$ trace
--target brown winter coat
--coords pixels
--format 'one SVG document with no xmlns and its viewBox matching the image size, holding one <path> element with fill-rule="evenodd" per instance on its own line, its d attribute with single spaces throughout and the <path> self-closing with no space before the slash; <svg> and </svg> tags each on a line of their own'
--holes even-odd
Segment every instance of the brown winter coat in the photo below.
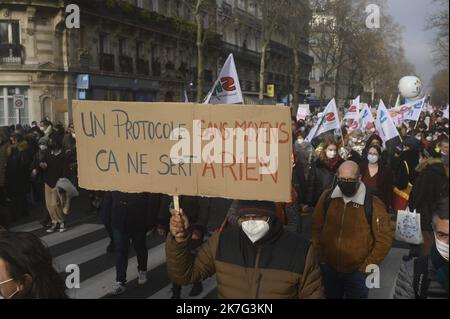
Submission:
<svg viewBox="0 0 450 319">
<path fill-rule="evenodd" d="M 374 196 L 373 200 L 372 231 L 368 223 L 364 208 L 364 201 L 366 189 L 362 183 L 352 202 L 345 205 L 339 187 L 335 187 L 326 217 L 324 221 L 324 203 L 330 191 L 324 192 L 315 208 L 312 221 L 312 235 L 313 245 L 317 252 L 319 262 L 327 263 L 339 272 L 346 273 L 357 271 L 366 272 L 366 266 L 372 264 L 379 265 L 388 253 L 393 241 L 393 231 L 390 225 L 390 218 L 382 201 Z"/>
<path fill-rule="evenodd" d="M 219 299 L 312 299 L 323 298 L 320 269 L 312 246 L 298 235 L 284 230 L 278 222 L 274 221 L 268 234 L 262 239 L 254 244 L 249 240 L 240 227 L 230 226 L 220 233 L 216 233 L 205 242 L 196 255 L 191 254 L 187 247 L 188 242 L 177 243 L 172 235 L 168 236 L 166 243 L 167 268 L 171 281 L 181 285 L 202 281 L 215 274 L 217 275 L 218 291 Z"/>
</svg>

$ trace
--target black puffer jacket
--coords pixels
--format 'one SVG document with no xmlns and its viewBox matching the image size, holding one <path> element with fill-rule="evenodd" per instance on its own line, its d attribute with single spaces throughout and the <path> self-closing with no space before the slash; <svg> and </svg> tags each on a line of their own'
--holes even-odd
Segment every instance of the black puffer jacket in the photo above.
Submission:
<svg viewBox="0 0 450 319">
<path fill-rule="evenodd" d="M 419 151 L 412 150 L 408 150 L 403 152 L 398 160 L 398 164 L 393 167 L 394 172 L 395 176 L 395 181 L 394 183 L 397 188 L 401 190 L 405 190 L 410 182 L 413 186 L 418 175 L 415 169 L 419 163 Z"/>
<path fill-rule="evenodd" d="M 321 160 L 319 158 L 312 167 L 309 174 L 307 184 L 307 191 L 306 202 L 311 206 L 315 206 L 323 192 L 328 189 L 332 188 L 336 173 L 338 168 L 344 161 L 340 159 L 331 167 Z"/>
<path fill-rule="evenodd" d="M 417 211 L 421 216 L 421 222 L 422 230 L 432 231 L 431 225 L 432 209 L 434 204 L 440 199 L 446 196 L 449 190 L 449 182 L 445 167 L 442 160 L 433 158 L 431 158 L 422 162 L 416 169 L 418 176 L 413 186 L 409 201 L 409 207 L 411 211 L 417 210 Z"/>
<path fill-rule="evenodd" d="M 149 194 L 145 193 L 136 194 L 117 192 L 105 193 L 104 204 L 107 207 L 111 207 L 111 224 L 113 228 L 121 231 L 130 233 L 144 231 L 148 230 L 151 226 L 152 214 Z"/>
</svg>

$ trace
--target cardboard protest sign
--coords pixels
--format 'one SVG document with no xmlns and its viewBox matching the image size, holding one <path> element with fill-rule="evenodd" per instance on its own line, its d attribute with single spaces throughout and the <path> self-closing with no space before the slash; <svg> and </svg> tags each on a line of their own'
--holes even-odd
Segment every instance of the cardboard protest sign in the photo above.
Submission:
<svg viewBox="0 0 450 319">
<path fill-rule="evenodd" d="M 117 191 L 137 193 L 142 192 L 164 193 L 171 195 L 185 195 L 254 200 L 266 200 L 280 202 L 287 202 L 291 200 L 292 140 L 290 109 L 271 106 L 204 105 L 188 103 L 151 103 L 88 101 L 73 101 L 73 116 L 77 139 L 78 173 L 80 187 L 95 190 Z"/>
<path fill-rule="evenodd" d="M 310 106 L 309 104 L 300 104 L 298 108 L 297 117 L 297 121 L 301 120 L 305 120 L 307 116 L 309 116 L 311 115 Z"/>
</svg>

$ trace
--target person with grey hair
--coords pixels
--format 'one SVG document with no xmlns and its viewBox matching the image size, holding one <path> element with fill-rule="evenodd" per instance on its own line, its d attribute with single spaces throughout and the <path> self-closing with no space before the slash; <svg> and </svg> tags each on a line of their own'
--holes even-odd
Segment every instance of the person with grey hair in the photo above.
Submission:
<svg viewBox="0 0 450 319">
<path fill-rule="evenodd" d="M 420 257 L 403 263 L 398 274 L 393 297 L 395 299 L 448 299 L 449 295 L 449 205 L 449 196 L 438 201 L 433 210 L 432 217 L 432 227 L 434 234 L 435 240 L 430 253 L 428 256 Z"/>
</svg>

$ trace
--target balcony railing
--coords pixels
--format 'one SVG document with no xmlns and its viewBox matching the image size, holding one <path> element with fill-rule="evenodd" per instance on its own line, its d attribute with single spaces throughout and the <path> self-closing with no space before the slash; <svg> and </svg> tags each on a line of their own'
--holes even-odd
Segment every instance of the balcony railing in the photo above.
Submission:
<svg viewBox="0 0 450 319">
<path fill-rule="evenodd" d="M 146 60 L 140 59 L 136 59 L 136 70 L 137 74 L 144 75 L 149 75 L 149 62 Z"/>
<path fill-rule="evenodd" d="M 133 60 L 131 57 L 125 56 L 119 56 L 119 62 L 120 72 L 129 73 L 133 73 Z"/>
<path fill-rule="evenodd" d="M 0 64 L 22 64 L 23 62 L 23 46 L 19 44 L 0 44 Z"/>
<path fill-rule="evenodd" d="M 226 54 L 231 53 L 232 53 L 238 58 L 241 60 L 244 60 L 248 62 L 252 62 L 258 64 L 260 61 L 260 53 L 247 49 L 245 49 L 236 45 L 225 42 L 222 42 L 222 49 Z"/>
<path fill-rule="evenodd" d="M 115 58 L 113 54 L 111 54 L 101 53 L 100 56 L 99 65 L 100 63 L 100 70 L 110 72 L 114 72 L 115 70 Z"/>
</svg>

